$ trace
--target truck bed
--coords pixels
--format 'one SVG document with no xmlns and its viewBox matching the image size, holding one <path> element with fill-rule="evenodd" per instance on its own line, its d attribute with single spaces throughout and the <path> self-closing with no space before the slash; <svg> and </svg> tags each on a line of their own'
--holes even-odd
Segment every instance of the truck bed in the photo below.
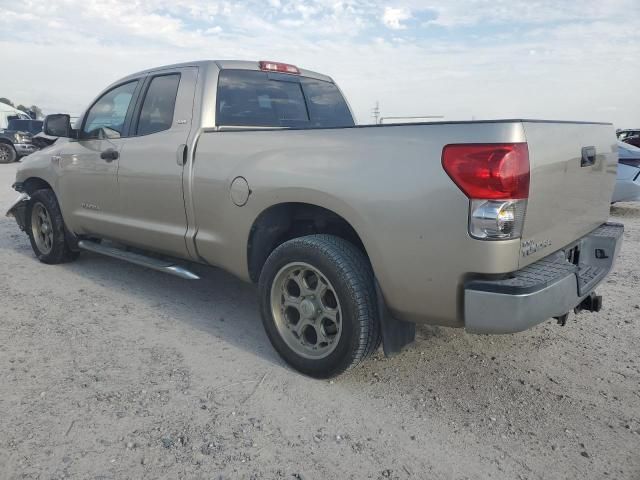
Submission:
<svg viewBox="0 0 640 480">
<path fill-rule="evenodd" d="M 609 200 L 615 179 L 616 152 L 614 128 L 609 124 L 528 120 L 464 121 L 316 129 L 236 129 L 228 131 L 205 130 L 198 142 L 197 158 L 188 177 L 192 183 L 194 214 L 198 224 L 197 250 L 205 260 L 248 278 L 246 247 L 236 239 L 249 237 L 253 219 L 271 205 L 285 203 L 312 203 L 339 214 L 353 226 L 366 249 L 383 292 L 392 312 L 402 319 L 463 327 L 462 284 L 472 274 L 492 275 L 509 273 L 560 249 L 607 220 Z M 441 159 L 444 145 L 463 143 L 508 143 L 526 142 L 530 150 L 531 182 L 523 238 L 496 242 L 471 239 L 468 230 L 469 201 L 443 170 Z M 229 193 L 224 187 L 237 177 L 246 178 L 252 194 L 245 207 L 238 208 L 227 201 Z M 582 169 L 579 164 L 582 146 L 596 146 L 596 165 Z M 545 245 L 523 257 L 521 245 L 535 242 Z"/>
</svg>

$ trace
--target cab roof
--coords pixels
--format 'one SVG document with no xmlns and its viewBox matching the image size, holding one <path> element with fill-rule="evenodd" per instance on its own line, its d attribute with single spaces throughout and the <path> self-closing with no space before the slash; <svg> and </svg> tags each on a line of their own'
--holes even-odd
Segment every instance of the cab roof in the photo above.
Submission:
<svg viewBox="0 0 640 480">
<path fill-rule="evenodd" d="M 220 70 L 232 69 L 260 71 L 259 61 L 229 60 L 200 60 L 198 61 L 186 62 L 182 63 L 167 65 L 153 68 L 137 72 L 119 80 L 118 82 L 132 77 L 136 77 L 147 74 L 176 68 L 193 66 L 198 67 L 209 68 L 214 67 Z M 302 76 L 330 82 L 333 82 L 332 78 L 323 74 L 309 70 L 299 68 L 300 74 Z"/>
</svg>

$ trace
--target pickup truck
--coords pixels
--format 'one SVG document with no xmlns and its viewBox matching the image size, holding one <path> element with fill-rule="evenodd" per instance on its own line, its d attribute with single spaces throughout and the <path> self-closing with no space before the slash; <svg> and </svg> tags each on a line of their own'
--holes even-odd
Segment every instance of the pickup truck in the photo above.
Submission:
<svg viewBox="0 0 640 480">
<path fill-rule="evenodd" d="M 39 148 L 33 144 L 33 136 L 42 131 L 43 122 L 38 120 L 16 119 L 9 119 L 7 128 L 0 132 L 0 163 L 11 163 L 19 159 L 36 151 Z"/>
<path fill-rule="evenodd" d="M 623 225 L 607 223 L 617 164 L 616 136 L 611 124 L 528 120 L 474 121 L 356 126 L 349 106 L 331 77 L 279 62 L 204 61 L 156 68 L 131 75 L 112 84 L 94 100 L 72 129 L 68 114 L 47 116 L 44 134 L 60 137 L 55 144 L 29 156 L 18 168 L 14 187 L 21 195 L 8 212 L 28 235 L 36 257 L 47 265 L 74 260 L 82 250 L 104 254 L 189 279 L 199 278 L 190 265 L 195 263 L 219 267 L 244 280 L 257 284 L 263 325 L 276 351 L 294 368 L 312 377 L 330 378 L 363 361 L 382 344 L 385 354 L 395 353 L 414 339 L 416 323 L 465 328 L 470 333 L 518 333 L 554 316 L 563 325 L 570 311 L 599 311 L 602 299 L 593 292 L 610 270 L 621 246 Z"/>
</svg>

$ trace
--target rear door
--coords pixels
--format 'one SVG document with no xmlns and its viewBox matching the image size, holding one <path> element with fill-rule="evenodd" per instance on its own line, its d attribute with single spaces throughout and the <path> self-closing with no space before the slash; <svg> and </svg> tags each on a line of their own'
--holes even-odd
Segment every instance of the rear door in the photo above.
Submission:
<svg viewBox="0 0 640 480">
<path fill-rule="evenodd" d="M 118 172 L 119 202 L 119 219 L 115 235 L 125 243 L 180 257 L 189 257 L 185 242 L 187 223 L 182 184 L 183 167 L 187 154 L 187 146 L 192 124 L 194 96 L 198 72 L 197 67 L 186 67 L 153 73 L 147 77 L 134 114 L 131 135 L 124 143 L 121 151 Z"/>
<path fill-rule="evenodd" d="M 523 231 L 520 266 L 526 265 L 553 252 L 563 248 L 590 232 L 608 220 L 611 198 L 616 179 L 617 163 L 617 142 L 613 126 L 608 124 L 555 122 L 523 122 L 529 151 L 530 167 L 530 190 Z"/>
</svg>

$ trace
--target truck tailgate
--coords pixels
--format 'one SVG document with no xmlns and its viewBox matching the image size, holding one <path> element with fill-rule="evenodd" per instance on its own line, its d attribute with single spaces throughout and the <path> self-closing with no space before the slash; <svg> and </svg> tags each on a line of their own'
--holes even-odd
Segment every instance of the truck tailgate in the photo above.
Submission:
<svg viewBox="0 0 640 480">
<path fill-rule="evenodd" d="M 608 219 L 611 198 L 616 179 L 617 163 L 617 146 L 614 128 L 609 124 L 523 121 L 523 125 L 528 146 L 531 172 L 529 197 L 524 224 L 519 265 L 523 267 L 568 245 L 598 227 Z"/>
</svg>

